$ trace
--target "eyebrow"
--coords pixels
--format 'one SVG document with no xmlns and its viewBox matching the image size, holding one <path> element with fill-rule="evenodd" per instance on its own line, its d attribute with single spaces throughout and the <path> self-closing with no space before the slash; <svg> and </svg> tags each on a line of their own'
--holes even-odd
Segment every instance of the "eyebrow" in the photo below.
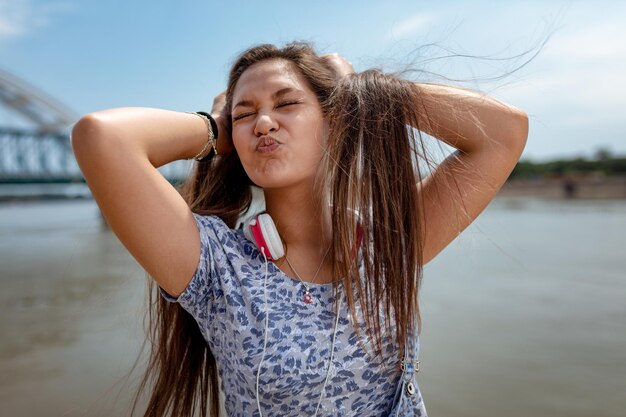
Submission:
<svg viewBox="0 0 626 417">
<path fill-rule="evenodd" d="M 286 87 L 281 89 L 280 89 L 273 93 L 271 97 L 274 101 L 275 100 L 291 92 L 299 92 L 300 90 L 292 88 L 293 87 Z M 242 100 L 233 106 L 233 111 L 236 107 L 240 106 L 247 107 L 252 107 L 253 105 L 252 101 L 248 100 Z"/>
</svg>

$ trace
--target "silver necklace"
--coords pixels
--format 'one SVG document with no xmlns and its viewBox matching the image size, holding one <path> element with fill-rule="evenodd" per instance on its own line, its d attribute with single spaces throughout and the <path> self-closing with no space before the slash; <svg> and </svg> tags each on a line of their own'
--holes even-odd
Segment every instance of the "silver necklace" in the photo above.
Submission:
<svg viewBox="0 0 626 417">
<path fill-rule="evenodd" d="M 314 283 L 326 257 L 331 247 L 329 246 L 313 278 L 310 283 L 304 282 L 298 273 L 292 265 L 289 260 L 285 253 L 285 258 L 288 264 L 297 277 L 305 288 L 305 293 L 303 299 L 304 303 L 309 304 L 313 303 L 313 297 L 310 291 L 310 288 L 308 284 Z"/>
</svg>

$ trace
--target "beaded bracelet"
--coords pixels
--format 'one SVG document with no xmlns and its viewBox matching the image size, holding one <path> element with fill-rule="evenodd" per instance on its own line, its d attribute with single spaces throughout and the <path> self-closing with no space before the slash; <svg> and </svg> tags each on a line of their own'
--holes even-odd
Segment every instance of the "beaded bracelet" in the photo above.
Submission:
<svg viewBox="0 0 626 417">
<path fill-rule="evenodd" d="M 204 120 L 207 127 L 208 135 L 208 139 L 206 143 L 202 149 L 197 155 L 192 158 L 188 158 L 188 160 L 193 159 L 197 161 L 202 161 L 206 159 L 210 154 L 211 156 L 211 151 L 214 151 L 213 156 L 218 154 L 216 142 L 217 138 L 217 125 L 215 121 L 211 116 L 211 115 L 205 112 L 185 112 L 187 113 L 196 115 Z"/>
</svg>

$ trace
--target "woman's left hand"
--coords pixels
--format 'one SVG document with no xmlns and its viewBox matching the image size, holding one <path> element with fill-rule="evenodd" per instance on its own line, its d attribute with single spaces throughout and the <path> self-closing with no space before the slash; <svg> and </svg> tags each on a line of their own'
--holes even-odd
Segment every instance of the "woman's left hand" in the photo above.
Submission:
<svg viewBox="0 0 626 417">
<path fill-rule="evenodd" d="M 332 53 L 320 56 L 325 61 L 335 70 L 341 80 L 343 78 L 347 75 L 355 72 L 352 63 L 347 60 L 347 59 L 336 53 Z"/>
<path fill-rule="evenodd" d="M 228 116 L 225 108 L 226 102 L 226 97 L 225 90 L 214 98 L 211 114 L 216 122 L 218 129 L 217 150 L 218 154 L 223 155 L 230 153 L 234 148 L 231 138 L 230 130 L 227 128 L 229 125 L 227 119 Z"/>
</svg>

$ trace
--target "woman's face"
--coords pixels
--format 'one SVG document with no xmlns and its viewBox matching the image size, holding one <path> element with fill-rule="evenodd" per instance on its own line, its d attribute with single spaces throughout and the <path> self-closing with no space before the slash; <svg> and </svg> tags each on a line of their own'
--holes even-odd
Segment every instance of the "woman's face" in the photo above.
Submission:
<svg viewBox="0 0 626 417">
<path fill-rule="evenodd" d="M 319 166 L 325 141 L 325 125 L 321 108 L 317 98 L 300 72 L 291 62 L 279 58 L 256 63 L 244 72 L 235 86 L 232 103 L 232 135 L 233 143 L 248 176 L 257 185 L 263 188 L 280 188 L 313 180 Z"/>
</svg>

